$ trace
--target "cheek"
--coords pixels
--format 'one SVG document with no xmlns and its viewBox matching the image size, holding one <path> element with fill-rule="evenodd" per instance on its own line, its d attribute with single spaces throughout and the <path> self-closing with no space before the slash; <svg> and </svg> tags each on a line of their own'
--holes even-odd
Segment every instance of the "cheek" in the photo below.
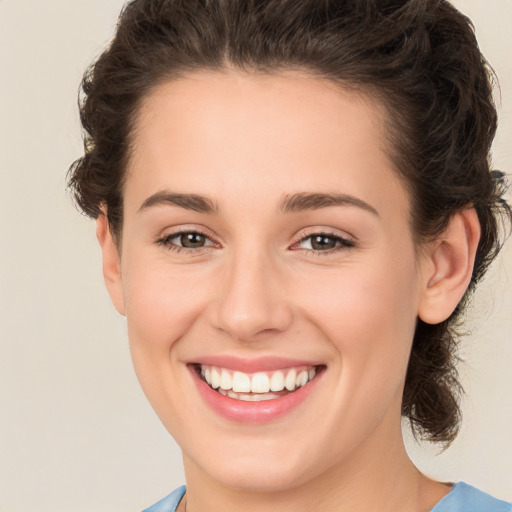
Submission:
<svg viewBox="0 0 512 512">
<path fill-rule="evenodd" d="M 303 309 L 305 315 L 309 315 L 312 321 L 328 331 L 331 340 L 346 339 L 352 344 L 363 345 L 370 341 L 370 333 L 379 334 L 372 336 L 372 346 L 392 334 L 403 337 L 404 331 L 408 333 L 415 322 L 417 307 L 417 283 L 414 262 L 399 268 L 394 265 L 388 265 L 382 260 L 377 264 L 357 264 L 349 267 L 331 271 L 323 276 L 312 275 L 301 280 L 298 303 Z"/>
<path fill-rule="evenodd" d="M 199 285 L 203 280 L 201 276 L 192 276 L 180 269 L 171 269 L 164 263 L 140 257 L 134 265 L 127 263 L 124 269 L 123 283 L 130 350 L 135 372 L 146 397 L 161 420 L 173 436 L 180 437 L 179 425 L 187 424 L 181 405 L 183 366 L 179 358 L 180 351 L 175 349 L 181 345 L 180 341 L 193 329 L 207 302 L 208 289 Z"/>
<path fill-rule="evenodd" d="M 321 407 L 324 412 L 326 429 L 325 439 L 330 439 L 330 445 L 325 447 L 328 452 L 348 454 L 352 447 L 357 446 L 381 425 L 394 425 L 389 428 L 399 428 L 403 386 L 416 323 L 415 300 L 415 275 L 414 266 L 405 267 L 391 274 L 387 265 L 371 265 L 344 271 L 329 279 L 306 282 L 308 293 L 303 296 L 304 313 L 328 341 L 335 353 L 331 360 L 332 377 L 330 393 Z M 307 302 L 306 296 L 312 297 Z"/>
<path fill-rule="evenodd" d="M 414 260 L 399 266 L 390 259 L 383 258 L 378 262 L 356 265 L 352 268 L 342 269 L 328 278 L 304 281 L 301 302 L 304 313 L 322 332 L 336 350 L 340 367 L 340 386 L 350 387 L 350 392 L 362 400 L 373 400 L 387 392 L 390 396 L 401 388 L 406 370 L 416 323 L 417 309 L 417 275 Z M 348 393 L 344 387 L 343 393 Z"/>
<path fill-rule="evenodd" d="M 199 275 L 193 275 L 186 269 L 173 269 L 164 261 L 133 254 L 131 261 L 137 263 L 132 265 L 128 259 L 125 263 L 123 270 L 123 287 L 130 348 L 135 371 L 143 389 L 156 409 L 156 401 L 163 399 L 162 394 L 169 384 L 168 379 L 173 379 L 173 371 L 179 367 L 178 352 L 174 349 L 190 330 L 204 309 L 208 290 L 199 283 L 207 282 Z"/>
<path fill-rule="evenodd" d="M 135 343 L 143 343 L 152 347 L 156 350 L 168 349 L 185 332 L 196 317 L 204 302 L 204 288 L 200 284 L 204 281 L 203 276 L 191 273 L 187 269 L 173 268 L 161 260 L 134 255 L 132 260 L 138 263 L 131 265 L 129 260 L 123 268 L 123 287 L 128 327 Z"/>
</svg>

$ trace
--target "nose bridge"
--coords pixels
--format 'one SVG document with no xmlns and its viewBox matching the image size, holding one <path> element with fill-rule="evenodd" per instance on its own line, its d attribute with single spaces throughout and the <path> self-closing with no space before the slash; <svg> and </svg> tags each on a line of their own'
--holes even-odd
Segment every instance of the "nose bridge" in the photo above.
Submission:
<svg viewBox="0 0 512 512">
<path fill-rule="evenodd" d="M 233 252 L 227 264 L 224 276 L 222 280 L 221 295 L 217 307 L 216 322 L 218 327 L 241 341 L 250 341 L 260 333 L 273 331 L 277 332 L 286 330 L 291 321 L 292 315 L 290 306 L 287 302 L 282 288 L 279 268 L 276 259 L 262 248 L 246 247 Z"/>
</svg>

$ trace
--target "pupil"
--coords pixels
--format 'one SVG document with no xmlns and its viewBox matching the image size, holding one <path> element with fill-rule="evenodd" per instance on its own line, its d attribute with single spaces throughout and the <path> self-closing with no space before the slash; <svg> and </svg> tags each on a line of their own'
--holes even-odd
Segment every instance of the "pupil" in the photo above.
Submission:
<svg viewBox="0 0 512 512">
<path fill-rule="evenodd" d="M 311 242 L 313 249 L 324 250 L 326 250 L 334 248 L 336 243 L 334 239 L 330 237 L 318 235 L 319 236 L 314 236 Z"/>
<path fill-rule="evenodd" d="M 205 243 L 205 237 L 198 233 L 183 233 L 180 238 L 180 242 L 182 246 L 188 248 L 192 248 L 203 247 Z"/>
</svg>

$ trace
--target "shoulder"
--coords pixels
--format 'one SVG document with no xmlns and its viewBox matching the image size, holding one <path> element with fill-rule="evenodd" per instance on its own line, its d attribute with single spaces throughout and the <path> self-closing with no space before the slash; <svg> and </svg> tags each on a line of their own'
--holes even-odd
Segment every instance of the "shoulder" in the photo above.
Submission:
<svg viewBox="0 0 512 512">
<path fill-rule="evenodd" d="M 144 512 L 175 512 L 177 506 L 185 493 L 186 487 L 183 485 L 175 490 L 169 495 L 143 511 Z"/>
<path fill-rule="evenodd" d="M 463 482 L 456 483 L 451 492 L 444 497 L 430 512 L 512 512 L 512 504 L 495 498 Z"/>
</svg>

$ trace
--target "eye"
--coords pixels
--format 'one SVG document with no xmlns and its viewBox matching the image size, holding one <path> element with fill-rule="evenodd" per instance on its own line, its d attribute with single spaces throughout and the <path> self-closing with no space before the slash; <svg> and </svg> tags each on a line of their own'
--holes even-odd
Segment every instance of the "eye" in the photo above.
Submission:
<svg viewBox="0 0 512 512">
<path fill-rule="evenodd" d="M 323 252 L 327 253 L 336 252 L 344 248 L 350 248 L 355 246 L 354 242 L 340 236 L 329 233 L 313 233 L 302 238 L 297 245 L 298 248 L 316 252 Z"/>
<path fill-rule="evenodd" d="M 215 245 L 211 239 L 206 235 L 197 231 L 183 231 L 174 233 L 157 240 L 157 244 L 166 246 L 168 248 L 175 251 L 200 249 Z"/>
</svg>

